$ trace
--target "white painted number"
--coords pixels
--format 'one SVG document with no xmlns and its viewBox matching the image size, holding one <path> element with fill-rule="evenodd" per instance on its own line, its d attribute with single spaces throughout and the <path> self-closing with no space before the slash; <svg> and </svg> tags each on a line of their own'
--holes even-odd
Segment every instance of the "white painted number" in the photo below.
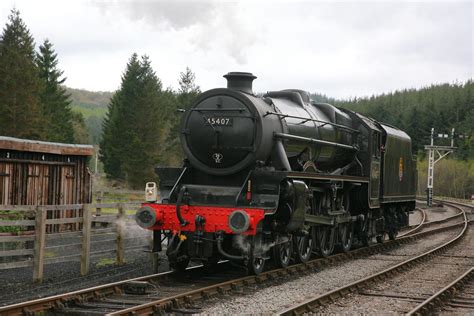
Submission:
<svg viewBox="0 0 474 316">
<path fill-rule="evenodd" d="M 230 118 L 223 118 L 209 117 L 211 118 L 207 118 L 207 123 L 211 125 L 219 125 L 224 126 L 231 125 L 231 121 Z"/>
</svg>

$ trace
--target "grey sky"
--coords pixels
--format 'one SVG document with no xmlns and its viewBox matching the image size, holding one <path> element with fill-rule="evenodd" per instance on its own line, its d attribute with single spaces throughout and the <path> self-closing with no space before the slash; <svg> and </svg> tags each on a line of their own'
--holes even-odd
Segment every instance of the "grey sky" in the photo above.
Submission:
<svg viewBox="0 0 474 316">
<path fill-rule="evenodd" d="M 114 90 L 119 87 L 121 76 L 127 61 L 133 52 L 149 55 L 155 70 L 165 86 L 177 87 L 179 73 L 189 66 L 196 74 L 198 83 L 203 90 L 226 85 L 222 75 L 229 71 L 250 71 L 258 76 L 254 86 L 256 91 L 263 91 L 290 88 L 298 88 L 342 98 L 366 95 L 445 82 L 464 81 L 473 77 L 473 22 L 474 10 L 472 1 L 417 2 L 401 1 L 330 1 L 189 1 L 172 0 L 162 1 L 55 1 L 1 0 L 0 5 L 0 23 L 3 27 L 12 8 L 16 6 L 39 45 L 47 37 L 54 44 L 67 79 L 67 86 L 92 90 Z"/>
</svg>

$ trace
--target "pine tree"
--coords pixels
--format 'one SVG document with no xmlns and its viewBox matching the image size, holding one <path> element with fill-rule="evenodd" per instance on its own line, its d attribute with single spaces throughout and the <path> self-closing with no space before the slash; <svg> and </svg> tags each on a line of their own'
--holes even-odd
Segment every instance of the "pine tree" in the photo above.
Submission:
<svg viewBox="0 0 474 316">
<path fill-rule="evenodd" d="M 166 142 L 168 156 L 167 157 L 167 163 L 171 165 L 179 165 L 183 159 L 183 155 L 180 143 L 180 131 L 181 121 L 183 114 L 177 111 L 180 109 L 188 110 L 192 105 L 200 91 L 200 87 L 195 84 L 195 75 L 188 66 L 185 71 L 180 73 L 178 94 L 175 101 L 174 110 L 170 114 L 170 130 Z"/>
<path fill-rule="evenodd" d="M 28 138 L 39 139 L 43 136 L 40 127 L 44 122 L 41 121 L 42 118 L 38 104 L 38 94 L 40 87 L 40 81 L 38 77 L 38 71 L 35 62 L 34 40 L 27 27 L 21 18 L 19 11 L 13 9 L 6 25 L 0 38 L 0 135 Z"/>
<path fill-rule="evenodd" d="M 68 128 L 71 129 L 74 133 L 74 143 L 83 144 L 90 144 L 91 142 L 90 136 L 83 116 L 81 113 L 77 112 L 72 112 L 71 115 L 71 126 Z"/>
<path fill-rule="evenodd" d="M 140 63 L 137 54 L 133 54 L 128 63 L 122 79 L 121 87 L 113 96 L 108 107 L 108 112 L 103 122 L 102 137 L 100 145 L 101 160 L 104 165 L 104 170 L 110 179 L 115 179 L 124 180 L 125 176 L 123 168 L 124 156 L 124 144 L 121 139 L 126 140 L 126 130 L 125 126 L 129 121 L 123 118 L 130 115 L 123 111 L 128 111 L 126 104 L 134 101 L 137 97 L 137 87 L 140 74 Z"/>
<path fill-rule="evenodd" d="M 164 120 L 167 111 L 163 96 L 162 85 L 152 68 L 148 57 L 144 56 L 139 60 L 137 54 L 133 54 L 128 63 L 122 79 L 121 87 L 114 95 L 109 105 L 107 116 L 104 121 L 101 145 L 101 159 L 104 164 L 104 170 L 110 178 L 115 179 L 126 180 L 131 187 L 136 188 L 142 187 L 146 181 L 155 180 L 154 167 L 160 160 L 163 149 L 162 144 Z"/>
<path fill-rule="evenodd" d="M 45 123 L 43 126 L 46 140 L 60 142 L 65 142 L 70 143 L 75 142 L 84 141 L 85 135 L 75 135 L 83 132 L 72 128 L 78 124 L 73 124 L 73 115 L 70 106 L 70 97 L 65 88 L 61 85 L 65 82 L 66 78 L 62 78 L 63 72 L 58 67 L 58 62 L 57 55 L 54 51 L 52 43 L 46 40 L 39 48 L 40 52 L 37 55 L 37 63 L 39 74 L 41 80 L 40 103 L 41 110 L 44 118 Z M 76 117 L 76 121 L 81 121 L 81 119 Z"/>
<path fill-rule="evenodd" d="M 180 74 L 179 85 L 180 86 L 179 91 L 179 95 L 183 96 L 184 95 L 190 95 L 200 93 L 200 87 L 195 84 L 195 75 L 189 67 L 186 67 L 186 68 L 185 72 L 181 72 Z"/>
</svg>

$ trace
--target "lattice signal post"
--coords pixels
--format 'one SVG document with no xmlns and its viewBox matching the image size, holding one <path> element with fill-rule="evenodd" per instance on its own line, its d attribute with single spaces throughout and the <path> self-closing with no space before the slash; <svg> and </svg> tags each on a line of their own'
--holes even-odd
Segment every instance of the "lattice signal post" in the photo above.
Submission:
<svg viewBox="0 0 474 316">
<path fill-rule="evenodd" d="M 427 192 L 427 205 L 432 207 L 433 191 L 434 167 L 436 163 L 454 151 L 458 147 L 454 147 L 454 128 L 452 129 L 451 136 L 451 146 L 434 146 L 434 128 L 431 128 L 431 134 L 430 145 L 425 145 L 425 150 L 429 151 L 428 171 Z M 448 134 L 438 134 L 438 138 L 449 138 Z M 435 160 L 435 152 L 438 156 Z"/>
</svg>

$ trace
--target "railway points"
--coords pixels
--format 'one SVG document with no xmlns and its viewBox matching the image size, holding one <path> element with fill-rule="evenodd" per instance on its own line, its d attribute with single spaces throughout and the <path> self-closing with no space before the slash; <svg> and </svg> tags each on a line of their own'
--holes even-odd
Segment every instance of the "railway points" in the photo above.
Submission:
<svg viewBox="0 0 474 316">
<path fill-rule="evenodd" d="M 282 284 L 301 275 L 316 275 L 321 274 L 332 266 L 366 258 L 371 255 L 395 250 L 401 247 L 408 247 L 413 243 L 424 241 L 424 237 L 429 237 L 439 236 L 441 232 L 454 229 L 449 225 L 417 233 L 413 232 L 409 236 L 401 237 L 397 240 L 360 248 L 348 253 L 341 253 L 325 258 L 316 259 L 304 264 L 290 266 L 284 269 L 277 269 L 266 272 L 258 276 L 244 276 L 244 269 L 239 270 L 242 275 L 224 276 L 215 275 L 203 278 L 202 282 L 189 282 L 190 279 L 182 279 L 180 283 L 170 276 L 176 272 L 169 272 L 151 277 L 143 277 L 70 293 L 65 296 L 59 296 L 37 300 L 36 302 L 26 302 L 15 307 L 6 307 L 0 308 L 0 315 L 21 315 L 24 310 L 37 310 L 55 308 L 66 312 L 70 307 L 73 312 L 90 312 L 124 314 L 131 312 L 147 314 L 151 311 L 176 312 L 180 310 L 184 312 L 201 311 L 203 306 L 202 299 L 210 303 L 209 298 L 213 297 L 219 300 L 228 300 L 229 296 L 221 296 L 222 293 L 234 293 L 239 296 L 243 288 L 251 287 L 255 290 L 266 288 L 272 284 Z M 190 269 L 191 273 L 203 275 L 203 267 L 197 267 Z M 160 295 L 152 290 L 160 288 Z M 223 277 L 228 277 L 227 281 L 221 282 Z M 140 291 L 144 291 L 141 295 L 137 295 Z M 177 287 L 172 285 L 182 284 Z M 176 289 L 170 290 L 170 286 Z"/>
<path fill-rule="evenodd" d="M 432 267 L 434 259 L 441 258 L 450 248 L 458 245 L 462 248 L 471 245 L 472 232 L 469 228 L 469 221 L 465 212 L 463 211 L 464 223 L 458 226 L 463 228 L 453 238 L 439 246 L 407 260 L 381 272 L 376 273 L 350 284 L 296 304 L 279 313 L 285 315 L 294 315 L 306 312 L 326 313 L 359 312 L 391 311 L 395 313 L 405 313 L 411 311 L 410 304 L 421 302 L 429 296 L 418 291 L 423 283 L 429 283 L 430 290 L 436 289 L 448 280 L 452 280 L 452 276 L 457 274 L 464 268 L 464 264 L 472 266 L 474 262 L 472 257 L 465 262 L 454 262 L 440 271 L 440 266 Z M 455 257 L 449 257 L 449 261 L 455 261 Z M 449 204 L 453 207 L 461 209 L 461 207 Z"/>
</svg>

